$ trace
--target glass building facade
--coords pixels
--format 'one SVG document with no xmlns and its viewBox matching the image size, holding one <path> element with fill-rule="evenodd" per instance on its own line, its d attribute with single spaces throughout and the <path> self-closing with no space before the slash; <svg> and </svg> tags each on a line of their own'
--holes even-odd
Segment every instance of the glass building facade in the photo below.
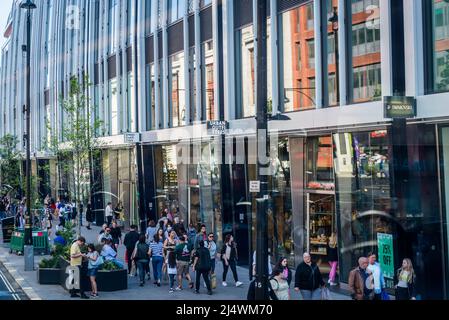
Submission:
<svg viewBox="0 0 449 320">
<path fill-rule="evenodd" d="M 271 260 L 287 257 L 292 268 L 302 261 L 302 254 L 308 250 L 325 275 L 328 271 L 327 242 L 332 234 L 338 237 L 339 280 L 343 288 L 359 257 L 379 248 L 379 242 L 389 240 L 391 252 L 390 261 L 381 261 L 391 290 L 391 270 L 397 269 L 405 257 L 412 259 L 419 281 L 419 293 L 423 299 L 449 297 L 449 239 L 447 227 L 449 216 L 449 114 L 447 107 L 449 88 L 449 3 L 441 0 L 415 1 L 399 6 L 396 1 L 368 0 L 337 1 L 269 0 L 267 15 L 267 106 L 268 114 L 286 113 L 291 120 L 268 122 L 275 152 L 270 159 L 272 171 L 268 178 L 269 202 L 267 211 Z M 123 201 L 127 215 L 126 223 L 145 223 L 158 219 L 165 208 L 194 226 L 203 223 L 221 239 L 228 233 L 234 234 L 241 254 L 240 264 L 249 266 L 256 246 L 257 227 L 255 195 L 249 191 L 249 182 L 257 179 L 255 148 L 257 61 L 253 1 L 159 0 L 144 1 L 104 0 L 79 2 L 79 10 L 69 10 L 81 27 L 72 29 L 64 19 L 69 1 L 35 0 L 39 10 L 35 11 L 32 41 L 34 55 L 32 87 L 33 154 L 39 159 L 52 157 L 44 141 L 61 132 L 67 121 L 60 104 L 60 96 L 66 97 L 70 76 L 88 77 L 93 86 L 86 89 L 93 107 L 92 120 L 102 121 L 96 135 L 103 142 L 101 156 L 96 157 L 91 179 L 96 210 L 104 210 L 105 203 Z M 0 93 L 0 136 L 12 133 L 23 139 L 24 123 L 20 110 L 24 104 L 24 86 L 19 75 L 25 71 L 20 45 L 24 40 L 24 14 L 15 2 L 5 32 L 8 41 L 2 49 Z M 416 101 L 417 116 L 406 121 L 388 118 L 384 115 L 384 96 L 413 97 Z M 229 129 L 220 141 L 206 130 L 209 120 L 228 121 Z M 51 190 L 69 190 L 71 181 L 63 172 L 60 179 L 53 179 Z"/>
</svg>

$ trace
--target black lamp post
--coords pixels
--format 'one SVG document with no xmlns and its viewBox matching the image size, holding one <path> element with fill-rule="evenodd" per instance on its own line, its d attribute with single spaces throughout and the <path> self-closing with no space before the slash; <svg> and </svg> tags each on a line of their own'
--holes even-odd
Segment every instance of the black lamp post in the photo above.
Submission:
<svg viewBox="0 0 449 320">
<path fill-rule="evenodd" d="M 36 9 L 36 6 L 32 0 L 23 0 L 19 8 L 27 10 L 26 29 L 27 27 L 26 45 L 22 47 L 25 54 L 26 51 L 26 104 L 24 110 L 26 117 L 26 132 L 25 136 L 26 144 L 26 208 L 24 242 L 25 271 L 32 271 L 34 268 L 34 255 L 33 248 L 32 229 L 31 206 L 31 164 L 30 145 L 31 141 L 30 134 L 30 89 L 30 71 L 31 67 L 30 58 L 31 36 L 31 10 Z"/>
<path fill-rule="evenodd" d="M 333 11 L 333 16 L 329 18 L 330 19 L 328 21 L 332 24 L 332 28 L 334 36 L 335 45 L 335 59 L 336 71 L 335 75 L 336 79 L 336 98 L 337 104 L 338 104 L 340 100 L 339 85 L 339 56 L 338 35 L 339 23 L 338 12 L 338 8 L 334 6 Z"/>
</svg>

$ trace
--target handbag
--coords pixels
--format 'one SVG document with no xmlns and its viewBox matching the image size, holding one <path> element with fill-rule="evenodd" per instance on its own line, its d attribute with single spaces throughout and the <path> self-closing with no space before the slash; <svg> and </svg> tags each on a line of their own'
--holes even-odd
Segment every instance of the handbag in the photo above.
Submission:
<svg viewBox="0 0 449 320">
<path fill-rule="evenodd" d="M 217 281 L 216 274 L 211 274 L 211 287 L 212 289 L 216 289 L 217 285 Z"/>
<path fill-rule="evenodd" d="M 331 298 L 330 291 L 327 287 L 323 287 L 325 288 L 322 288 L 321 293 L 321 300 L 332 300 Z"/>
<path fill-rule="evenodd" d="M 96 260 L 91 262 L 92 266 L 96 267 L 100 267 L 103 263 L 104 265 L 104 260 L 102 256 L 100 255 L 99 254 Z"/>
</svg>

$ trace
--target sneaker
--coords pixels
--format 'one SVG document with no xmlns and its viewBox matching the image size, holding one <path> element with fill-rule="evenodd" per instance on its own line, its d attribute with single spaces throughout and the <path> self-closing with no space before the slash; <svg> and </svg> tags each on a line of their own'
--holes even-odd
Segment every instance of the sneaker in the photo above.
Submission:
<svg viewBox="0 0 449 320">
<path fill-rule="evenodd" d="M 177 291 L 181 291 L 184 290 L 180 287 L 176 287 L 175 290 Z"/>
<path fill-rule="evenodd" d="M 161 287 L 161 283 L 159 282 L 157 282 L 157 286 L 160 287 Z"/>
<path fill-rule="evenodd" d="M 71 296 L 69 297 L 74 298 L 78 298 L 81 296 L 77 294 L 71 294 Z"/>
<path fill-rule="evenodd" d="M 330 285 L 332 286 L 336 286 L 339 284 L 332 282 L 330 282 Z"/>
<path fill-rule="evenodd" d="M 208 295 L 212 295 L 212 291 L 210 289 L 207 293 Z"/>
<path fill-rule="evenodd" d="M 90 296 L 90 297 L 96 299 L 94 298 L 98 298 L 98 294 L 96 294 L 92 293 Z"/>
<path fill-rule="evenodd" d="M 144 283 L 142 281 L 139 286 L 142 287 L 144 286 Z"/>
<path fill-rule="evenodd" d="M 222 282 L 222 285 L 225 287 L 227 287 L 227 283 L 226 282 Z"/>
<path fill-rule="evenodd" d="M 243 285 L 243 283 L 239 281 L 236 282 L 236 287 L 239 287 Z"/>
<path fill-rule="evenodd" d="M 89 297 L 87 295 L 83 294 L 82 296 L 81 294 L 81 299 L 89 299 Z"/>
<path fill-rule="evenodd" d="M 195 294 L 199 294 L 200 292 L 197 290 L 194 291 Z"/>
<path fill-rule="evenodd" d="M 170 288 L 169 293 L 174 293 L 174 289 L 172 288 Z"/>
<path fill-rule="evenodd" d="M 154 285 L 158 285 L 156 284 L 159 282 L 155 281 L 153 283 Z"/>
</svg>

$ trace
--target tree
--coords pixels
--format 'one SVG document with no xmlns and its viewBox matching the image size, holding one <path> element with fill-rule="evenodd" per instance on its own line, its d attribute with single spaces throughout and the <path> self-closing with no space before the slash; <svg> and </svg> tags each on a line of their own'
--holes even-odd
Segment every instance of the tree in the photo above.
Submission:
<svg viewBox="0 0 449 320">
<path fill-rule="evenodd" d="M 52 129 L 50 138 L 48 143 L 53 152 L 58 158 L 58 168 L 69 176 L 69 181 L 71 192 L 71 200 L 75 202 L 79 211 L 79 204 L 86 205 L 91 197 L 92 186 L 90 182 L 90 178 L 92 173 L 92 160 L 96 153 L 99 153 L 100 141 L 94 134 L 102 127 L 102 121 L 92 117 L 92 107 L 89 96 L 86 93 L 91 85 L 87 77 L 80 80 L 73 76 L 70 80 L 69 90 L 67 97 L 61 97 L 61 103 L 64 120 L 64 125 L 59 134 Z M 81 233 L 81 224 L 77 232 Z M 61 171 L 57 173 L 61 176 Z"/>
<path fill-rule="evenodd" d="M 8 189 L 8 192 L 14 190 L 19 193 L 22 189 L 21 172 L 21 162 L 22 158 L 20 153 L 17 148 L 19 141 L 17 137 L 10 134 L 8 134 L 0 139 L 0 184 L 3 186 L 0 190 L 4 190 Z"/>
</svg>

